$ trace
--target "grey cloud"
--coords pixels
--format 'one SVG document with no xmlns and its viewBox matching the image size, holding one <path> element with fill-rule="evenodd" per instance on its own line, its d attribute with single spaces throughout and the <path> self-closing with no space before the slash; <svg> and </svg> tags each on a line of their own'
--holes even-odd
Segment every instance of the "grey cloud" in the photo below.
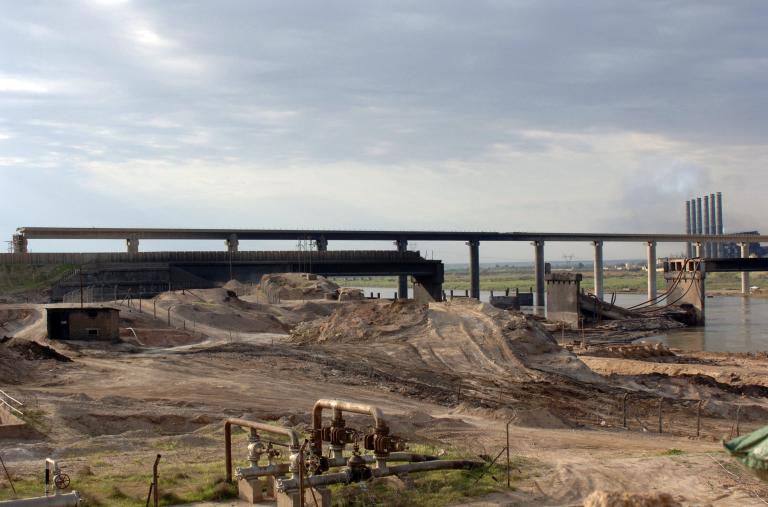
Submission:
<svg viewBox="0 0 768 507">
<path fill-rule="evenodd" d="M 538 130 L 571 133 L 643 132 L 693 146 L 758 146 L 764 143 L 767 124 L 768 39 L 763 35 L 768 5 L 760 1 L 729 2 L 501 1 L 329 1 L 135 1 L 109 7 L 74 1 L 21 2 L 0 0 L 0 75 L 50 84 L 47 93 L 0 92 L 0 132 L 11 139 L 0 140 L 0 158 L 30 171 L 53 166 L 83 179 L 81 168 L 92 162 L 158 161 L 182 167 L 191 161 L 276 167 L 296 163 L 321 167 L 347 161 L 390 166 L 394 172 L 406 166 L 444 174 L 446 186 L 461 188 L 508 171 L 524 179 L 531 169 L 493 160 L 498 147 L 535 156 L 563 149 L 590 152 L 595 144 L 565 146 L 566 141 L 527 137 L 522 132 Z M 619 200 L 640 208 L 666 208 L 696 184 L 685 179 L 679 196 L 659 191 L 652 176 L 624 177 L 626 172 L 658 169 L 633 166 L 637 157 L 630 153 L 625 172 L 604 175 L 610 188 L 630 188 Z M 625 227 L 638 221 L 632 213 L 622 213 L 610 221 L 596 219 L 583 228 Z M 692 163 L 716 182 L 722 177 L 720 169 L 698 159 Z M 672 153 L 659 157 L 660 166 L 688 162 Z M 452 168 L 455 160 L 478 169 L 473 177 Z M 167 224 L 182 219 L 182 210 L 167 210 Z M 466 215 L 487 213 L 489 206 L 468 206 Z M 658 215 L 650 214 L 643 226 L 654 229 Z M 501 190 L 487 202 L 503 202 L 507 197 Z M 385 221 L 399 223 L 408 218 L 396 214 Z M 482 223 L 484 216 L 467 217 L 467 223 Z M 584 196 L 585 207 L 597 199 Z M 373 213 L 366 219 L 384 221 Z"/>
</svg>

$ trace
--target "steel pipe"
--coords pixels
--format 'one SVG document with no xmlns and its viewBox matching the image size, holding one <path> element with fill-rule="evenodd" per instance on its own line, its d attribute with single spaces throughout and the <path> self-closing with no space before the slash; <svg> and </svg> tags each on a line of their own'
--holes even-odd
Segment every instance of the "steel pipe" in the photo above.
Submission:
<svg viewBox="0 0 768 507">
<path fill-rule="evenodd" d="M 456 469 L 470 470 L 482 466 L 482 463 L 465 460 L 438 460 L 432 461 L 392 466 L 385 470 L 374 468 L 370 470 L 373 477 L 377 478 L 382 477 L 409 473 Z M 353 474 L 351 469 L 347 468 L 340 472 L 328 474 L 312 476 L 304 479 L 304 487 L 310 487 L 326 486 L 334 484 L 347 484 L 352 482 Z M 296 490 L 299 486 L 297 479 L 284 479 L 279 482 L 279 488 L 283 491 Z"/>
<path fill-rule="evenodd" d="M 236 469 L 236 477 L 248 480 L 259 477 L 286 475 L 290 470 L 290 463 L 279 463 L 265 466 L 255 466 Z M 418 454 L 403 452 L 394 452 L 384 459 L 389 462 L 407 462 L 412 463 L 431 462 L 440 459 L 435 456 Z M 329 459 L 329 468 L 335 468 L 347 466 L 348 458 L 340 455 Z M 374 464 L 377 460 L 376 456 L 368 455 L 364 455 L 360 457 L 368 464 Z"/>
<path fill-rule="evenodd" d="M 71 493 L 49 496 L 4 501 L 0 501 L 0 506 L 5 507 L 78 507 L 80 504 L 80 496 L 76 491 L 72 491 Z"/>
<path fill-rule="evenodd" d="M 377 429 L 388 428 L 382 412 L 379 408 L 372 405 L 337 400 L 323 399 L 319 399 L 315 404 L 313 408 L 313 430 L 319 430 L 322 426 L 322 411 L 327 408 L 333 410 L 335 420 L 340 417 L 342 412 L 356 413 L 360 414 L 371 415 L 373 418 Z"/>
<path fill-rule="evenodd" d="M 292 453 L 296 453 L 300 447 L 298 434 L 293 429 L 281 427 L 235 418 L 225 420 L 224 426 L 225 440 L 225 456 L 226 478 L 227 482 L 232 482 L 232 466 L 231 443 L 231 426 L 233 425 L 252 429 L 272 434 L 286 436 L 290 439 L 290 448 Z"/>
<path fill-rule="evenodd" d="M 312 415 L 313 424 L 312 435 L 312 452 L 318 456 L 322 455 L 322 439 L 321 435 L 322 425 L 322 413 L 324 409 L 332 409 L 335 422 L 342 418 L 342 412 L 346 412 L 370 415 L 373 417 L 375 424 L 375 431 L 379 432 L 381 431 L 388 432 L 389 428 L 380 409 L 372 405 L 337 400 L 321 399 L 314 404 Z"/>
</svg>

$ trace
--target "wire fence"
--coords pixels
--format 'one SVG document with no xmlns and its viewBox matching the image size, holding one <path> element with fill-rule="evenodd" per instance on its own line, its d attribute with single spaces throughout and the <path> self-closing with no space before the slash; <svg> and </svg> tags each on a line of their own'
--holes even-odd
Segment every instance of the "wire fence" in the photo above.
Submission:
<svg viewBox="0 0 768 507">
<path fill-rule="evenodd" d="M 637 393 L 626 393 L 618 398 L 601 398 L 600 402 L 595 408 L 573 411 L 569 418 L 574 422 L 585 425 L 678 436 L 724 439 L 729 439 L 757 429 L 763 426 L 767 414 L 765 410 L 749 403 L 724 401 L 712 398 L 704 399 L 694 399 L 644 396 Z"/>
</svg>

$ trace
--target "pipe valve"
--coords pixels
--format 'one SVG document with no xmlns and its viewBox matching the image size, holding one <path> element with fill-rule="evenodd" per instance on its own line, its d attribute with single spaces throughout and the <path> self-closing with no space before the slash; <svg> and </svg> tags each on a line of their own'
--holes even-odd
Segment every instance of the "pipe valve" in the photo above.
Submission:
<svg viewBox="0 0 768 507">
<path fill-rule="evenodd" d="M 388 429 L 378 429 L 373 433 L 364 436 L 364 449 L 372 451 L 378 456 L 387 456 L 391 452 L 396 452 L 406 450 L 406 441 L 398 436 L 392 435 L 388 435 Z"/>
</svg>

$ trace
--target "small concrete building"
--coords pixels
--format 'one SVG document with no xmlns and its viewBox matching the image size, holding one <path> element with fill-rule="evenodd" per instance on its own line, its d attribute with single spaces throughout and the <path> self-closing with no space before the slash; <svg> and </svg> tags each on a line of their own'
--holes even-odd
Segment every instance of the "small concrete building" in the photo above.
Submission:
<svg viewBox="0 0 768 507">
<path fill-rule="evenodd" d="M 46 308 L 47 318 L 47 329 L 49 339 L 58 340 L 87 340 L 110 341 L 119 340 L 119 309 L 103 307 L 105 308 L 58 307 L 58 308 Z"/>
</svg>

